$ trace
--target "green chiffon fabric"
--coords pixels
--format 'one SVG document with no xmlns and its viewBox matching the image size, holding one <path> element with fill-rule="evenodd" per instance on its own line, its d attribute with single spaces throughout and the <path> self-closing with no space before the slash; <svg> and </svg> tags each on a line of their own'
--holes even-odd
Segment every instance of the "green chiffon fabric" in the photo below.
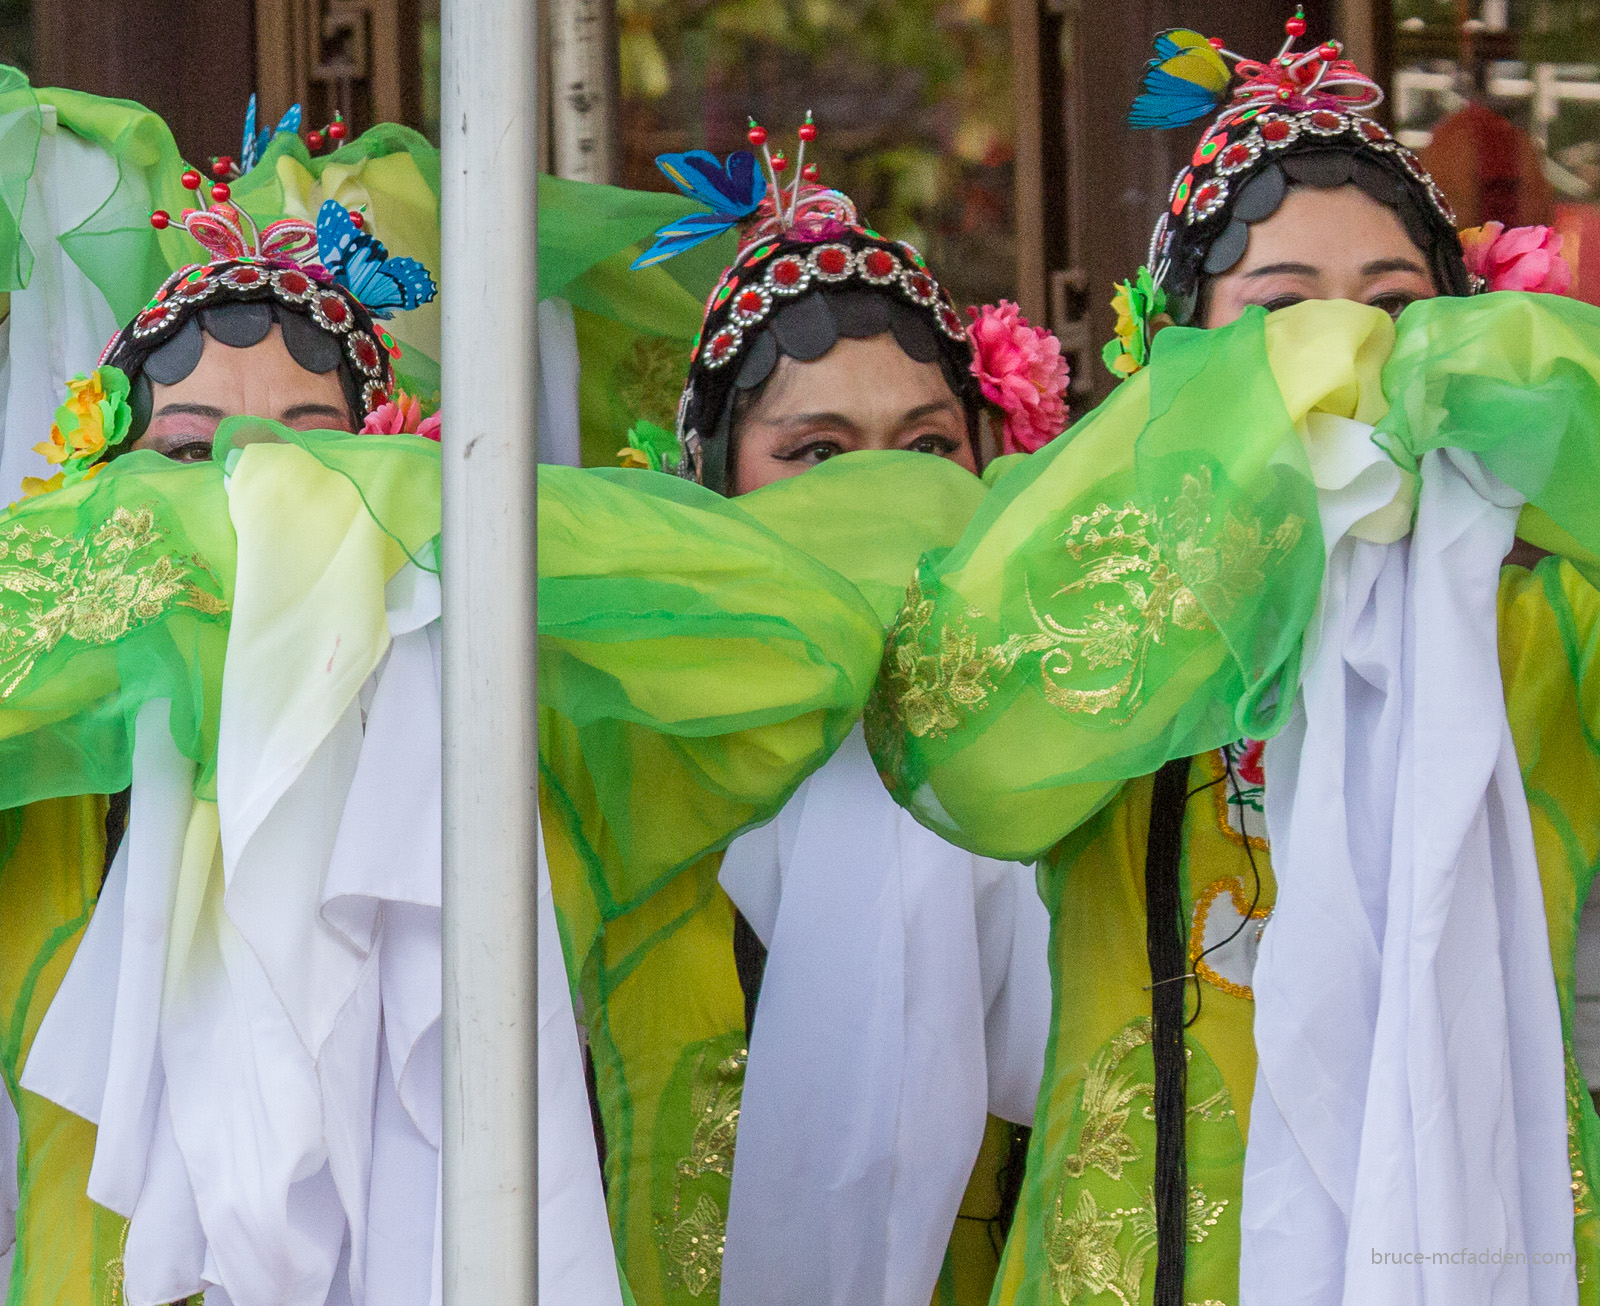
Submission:
<svg viewBox="0 0 1600 1306">
<path fill-rule="evenodd" d="M 733 907 L 716 882 L 723 849 L 740 831 L 768 820 L 856 725 L 881 654 L 882 636 L 920 554 L 956 539 L 985 492 L 977 478 L 943 460 L 915 453 L 853 454 L 732 501 L 667 474 L 633 470 L 540 469 L 540 809 L 571 984 L 583 1001 L 607 1150 L 608 1203 L 619 1257 L 641 1302 L 688 1306 L 717 1292 L 745 1054 L 745 1005 L 733 959 Z"/>
<path fill-rule="evenodd" d="M 674 430 L 677 404 L 686 376 L 691 345 L 699 331 L 706 299 L 736 248 L 730 232 L 653 267 L 635 271 L 629 265 L 650 243 L 656 229 L 703 207 L 675 193 L 633 191 L 545 176 L 538 178 L 539 292 L 541 299 L 559 297 L 571 305 L 581 361 L 580 414 L 584 465 L 612 467 L 632 425 L 641 418 Z"/>
<path fill-rule="evenodd" d="M 867 717 L 869 745 L 895 795 L 938 832 L 985 855 L 1041 860 L 1040 887 L 1054 918 L 1052 1036 L 1025 1186 L 994 1300 L 1006 1305 L 1150 1300 L 1153 1238 L 1142 1197 L 1151 1181 L 1152 1139 L 1136 1103 L 1150 1091 L 1142 865 L 1152 772 L 1171 757 L 1196 756 L 1191 788 L 1206 791 L 1217 746 L 1275 731 L 1296 690 L 1303 644 L 1325 570 L 1314 496 L 1296 426 L 1313 409 L 1366 421 L 1395 461 L 1415 471 L 1430 448 L 1466 448 L 1528 499 L 1520 533 L 1559 554 L 1531 573 L 1505 568 L 1500 633 L 1508 712 L 1528 791 L 1568 1050 L 1575 1225 L 1585 1306 L 1600 1298 L 1600 1239 L 1590 1178 L 1600 1149 L 1600 1122 L 1570 1060 L 1575 932 L 1600 848 L 1593 773 L 1600 760 L 1600 681 L 1592 675 L 1600 613 L 1594 580 L 1600 527 L 1591 488 L 1600 481 L 1600 310 L 1562 297 L 1500 294 L 1413 304 L 1392 327 L 1378 312 L 1340 303 L 1307 304 L 1210 332 L 1163 331 L 1149 367 L 1064 438 L 1001 476 L 960 544 L 925 557 L 892 633 Z M 1249 991 L 1208 991 L 1191 1039 L 1191 1219 L 1188 1299 L 1236 1301 L 1242 1146 L 1254 1068 Z M 1244 836 L 1198 798 L 1188 814 L 1182 890 L 1187 914 L 1238 882 L 1237 911 L 1250 906 Z M 1273 901 L 1265 843 L 1253 858 Z"/>
<path fill-rule="evenodd" d="M 24 501 L 0 518 L 0 810 L 67 794 L 116 793 L 130 781 L 133 723 L 143 704 L 166 697 L 172 701 L 172 734 L 180 750 L 199 765 L 196 796 L 214 799 L 218 717 L 237 549 L 224 484 L 225 466 L 240 444 L 268 438 L 295 444 L 354 484 L 374 519 L 413 561 L 436 570 L 440 465 L 438 445 L 416 437 L 296 431 L 245 417 L 223 424 L 210 464 L 180 465 L 148 451 L 115 459 L 101 474 L 74 486 Z"/>
<path fill-rule="evenodd" d="M 880 660 L 883 632 L 918 556 L 934 543 L 954 538 L 982 497 L 982 484 L 968 472 L 923 454 L 856 454 L 733 500 L 664 473 L 541 468 L 539 491 L 539 705 L 541 772 L 588 879 L 595 914 L 568 955 L 576 974 L 601 923 L 630 910 L 685 869 L 776 813 L 802 780 L 824 762 L 858 720 Z"/>
</svg>

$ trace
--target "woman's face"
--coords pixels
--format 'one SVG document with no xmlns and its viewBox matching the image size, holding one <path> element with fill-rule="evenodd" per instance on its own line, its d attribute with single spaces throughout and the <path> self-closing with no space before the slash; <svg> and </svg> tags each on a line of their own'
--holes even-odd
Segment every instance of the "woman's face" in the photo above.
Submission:
<svg viewBox="0 0 1600 1306">
<path fill-rule="evenodd" d="M 744 494 L 780 479 L 795 476 L 838 454 L 863 450 L 913 450 L 947 458 L 970 470 L 976 470 L 964 409 L 937 363 L 919 363 L 906 354 L 889 333 L 865 339 L 841 338 L 824 356 L 806 363 L 782 356 L 757 403 L 745 415 L 737 433 L 734 494 Z"/>
<path fill-rule="evenodd" d="M 209 460 L 216 431 L 226 418 L 243 415 L 267 418 L 297 430 L 352 430 L 349 410 L 337 370 L 321 375 L 308 371 L 293 358 L 284 342 L 281 328 L 275 323 L 265 338 L 249 348 L 235 348 L 205 335 L 200 361 L 188 377 L 172 385 L 152 384 L 152 416 L 148 428 L 131 446 L 135 449 L 153 449 L 176 461 L 195 462 Z"/>
<path fill-rule="evenodd" d="M 1332 189 L 1299 188 L 1291 190 L 1273 216 L 1250 227 L 1246 254 L 1234 268 L 1211 282 L 1203 327 L 1216 328 L 1237 320 L 1250 305 L 1263 305 L 1270 311 L 1304 300 L 1344 299 L 1374 305 L 1396 316 L 1408 303 L 1437 295 L 1424 254 L 1412 243 L 1396 212 L 1351 184 Z"/>
</svg>

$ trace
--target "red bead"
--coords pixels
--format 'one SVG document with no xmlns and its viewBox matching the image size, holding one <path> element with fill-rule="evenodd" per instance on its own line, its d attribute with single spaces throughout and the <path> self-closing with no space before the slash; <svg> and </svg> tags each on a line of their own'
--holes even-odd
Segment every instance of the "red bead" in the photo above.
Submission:
<svg viewBox="0 0 1600 1306">
<path fill-rule="evenodd" d="M 1341 52 L 1341 46 L 1336 42 L 1328 42 L 1319 47 L 1318 54 L 1324 61 L 1332 62 L 1338 58 Z"/>
<path fill-rule="evenodd" d="M 1285 22 L 1285 30 L 1288 35 L 1297 39 L 1305 34 L 1307 24 L 1303 17 L 1297 16 Z"/>
<path fill-rule="evenodd" d="M 802 141 L 811 142 L 815 140 L 817 136 L 817 129 L 814 123 L 806 122 L 799 127 L 797 133 L 799 137 Z"/>
<path fill-rule="evenodd" d="M 1224 48 L 1225 43 L 1223 39 L 1219 37 L 1213 37 L 1208 39 L 1208 44 L 1214 49 L 1219 51 Z"/>
<path fill-rule="evenodd" d="M 213 161 L 210 169 L 213 176 L 219 179 L 225 179 L 231 171 L 231 160 L 224 158 L 219 158 Z"/>
<path fill-rule="evenodd" d="M 225 202 L 231 198 L 231 188 L 225 183 L 219 182 L 211 187 L 211 194 L 214 200 L 218 202 Z"/>
<path fill-rule="evenodd" d="M 758 148 L 766 143 L 768 136 L 767 129 L 753 122 L 747 132 L 747 140 L 754 146 Z"/>
<path fill-rule="evenodd" d="M 326 135 L 334 141 L 343 141 L 348 135 L 348 127 L 341 119 L 337 119 L 326 128 Z"/>
<path fill-rule="evenodd" d="M 781 151 L 771 159 L 771 165 L 774 172 L 779 173 L 785 172 L 788 166 L 788 161 Z"/>
<path fill-rule="evenodd" d="M 364 228 L 365 220 L 364 215 L 358 210 L 350 210 L 349 215 L 353 225 L 358 229 Z"/>
<path fill-rule="evenodd" d="M 307 134 L 306 138 L 308 149 L 313 152 L 320 152 L 324 146 L 325 142 L 324 136 L 321 132 L 313 130 Z"/>
<path fill-rule="evenodd" d="M 802 170 L 802 176 L 805 181 L 812 183 L 816 183 L 820 175 L 818 164 L 812 163 L 806 165 Z"/>
<path fill-rule="evenodd" d="M 151 226 L 158 230 L 162 230 L 167 229 L 170 224 L 171 219 L 169 214 L 163 210 L 157 210 L 151 214 L 150 219 Z"/>
<path fill-rule="evenodd" d="M 1287 101 L 1293 96 L 1294 92 L 1292 88 L 1288 86 L 1280 86 L 1277 93 L 1278 98 L 1283 101 Z"/>
<path fill-rule="evenodd" d="M 184 172 L 180 180 L 185 188 L 193 191 L 199 189 L 203 181 L 201 174 L 195 170 L 191 169 Z"/>
</svg>

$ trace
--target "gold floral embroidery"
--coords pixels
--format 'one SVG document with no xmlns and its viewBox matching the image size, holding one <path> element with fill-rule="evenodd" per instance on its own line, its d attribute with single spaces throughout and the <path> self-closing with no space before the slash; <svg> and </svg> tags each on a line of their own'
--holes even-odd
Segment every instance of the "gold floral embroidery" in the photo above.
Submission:
<svg viewBox="0 0 1600 1306">
<path fill-rule="evenodd" d="M 0 592 L 17 597 L 0 610 L 0 700 L 12 694 L 41 658 L 67 639 L 90 645 L 109 644 L 179 605 L 206 615 L 215 616 L 228 611 L 226 601 L 195 583 L 203 577 L 219 589 L 217 579 L 202 560 L 151 552 L 160 548 L 165 538 L 149 506 L 131 510 L 119 507 L 90 538 L 69 538 L 18 521 L 0 532 Z"/>
<path fill-rule="evenodd" d="M 674 1224 L 667 1237 L 666 1253 L 676 1272 L 675 1276 L 691 1297 L 700 1297 L 719 1279 L 726 1232 L 726 1215 L 711 1197 L 702 1194 L 688 1217 Z"/>
<path fill-rule="evenodd" d="M 1565 1053 L 1569 1160 L 1572 1176 L 1574 1219 L 1590 1215 L 1595 1211 L 1591 1187 L 1585 1172 L 1581 1143 L 1580 1125 L 1584 1100 L 1589 1096 L 1583 1077 L 1568 1046 Z"/>
<path fill-rule="evenodd" d="M 1212 625 L 1207 611 L 1225 613 L 1265 583 L 1265 568 L 1272 555 L 1295 546 L 1304 524 L 1298 516 L 1288 515 L 1271 533 L 1263 534 L 1262 524 L 1229 511 L 1216 529 L 1214 544 L 1202 542 L 1213 530 L 1211 469 L 1187 475 L 1169 511 L 1159 517 L 1129 502 L 1119 506 L 1103 503 L 1087 514 L 1075 516 L 1061 538 L 1070 557 L 1085 567 L 1082 576 L 1061 586 L 1052 597 L 1098 594 L 1088 616 L 1075 626 L 1037 608 L 1030 592 L 1025 592 L 1038 634 L 1046 649 L 1041 668 L 1045 698 L 1068 712 L 1092 714 L 1118 709 L 1117 723 L 1128 721 L 1143 702 L 1146 667 L 1153 650 L 1164 643 L 1171 628 L 1198 632 Z M 1090 671 L 1121 671 L 1114 683 L 1091 689 L 1063 683 L 1080 659 Z"/>
<path fill-rule="evenodd" d="M 1157 1244 L 1156 1216 L 1153 1192 L 1147 1188 L 1142 1206 L 1102 1211 L 1090 1192 L 1083 1190 L 1070 1216 L 1065 1211 L 1065 1190 L 1058 1193 L 1046 1251 L 1054 1291 L 1063 1306 L 1109 1293 L 1124 1306 L 1131 1306 L 1140 1300 L 1140 1287 L 1149 1256 Z M 1227 1199 L 1210 1200 L 1199 1185 L 1192 1185 L 1187 1196 L 1186 1240 L 1195 1246 L 1206 1241 L 1229 1205 Z M 1125 1254 L 1118 1252 L 1115 1243 L 1126 1225 L 1134 1240 Z"/>
<path fill-rule="evenodd" d="M 1151 1023 L 1148 1018 L 1133 1021 L 1097 1054 L 1086 1072 L 1082 1094 L 1085 1121 L 1079 1135 L 1077 1149 L 1063 1162 L 1066 1174 L 1078 1179 L 1092 1166 L 1113 1179 L 1121 1179 L 1124 1163 L 1137 1159 L 1139 1153 L 1125 1130 L 1134 1098 L 1153 1094 L 1153 1084 L 1134 1082 L 1132 1072 L 1118 1074 L 1118 1069 L 1129 1053 L 1151 1041 Z"/>
<path fill-rule="evenodd" d="M 1114 1244 L 1123 1227 L 1123 1221 L 1110 1213 L 1102 1214 L 1092 1194 L 1084 1189 L 1070 1215 L 1063 1210 L 1064 1193 L 1059 1193 L 1046 1251 L 1053 1286 L 1060 1303 L 1070 1303 L 1084 1295 L 1099 1295 L 1111 1289 L 1121 1300 L 1127 1300 L 1122 1282 L 1123 1264 Z"/>
<path fill-rule="evenodd" d="M 689 1156 L 678 1163 L 679 1172 L 689 1179 L 709 1172 L 731 1177 L 732 1161 L 742 1096 L 742 1072 L 747 1054 L 742 1051 L 723 1060 L 716 1068 L 715 1078 L 709 1082 L 697 1076 L 692 1092 L 691 1111 L 695 1120 Z"/>
<path fill-rule="evenodd" d="M 687 1215 L 683 1214 L 684 1184 L 708 1173 L 731 1178 L 747 1051 L 743 1049 L 720 1060 L 709 1075 L 704 1064 L 708 1054 L 703 1050 L 694 1070 L 690 1103 L 694 1121 L 688 1154 L 676 1163 L 671 1217 L 658 1221 L 658 1239 L 666 1259 L 668 1282 L 685 1290 L 692 1299 L 702 1297 L 719 1281 L 726 1229 L 726 1212 L 711 1194 L 701 1193 Z"/>
<path fill-rule="evenodd" d="M 1116 1182 L 1132 1178 L 1128 1170 L 1144 1158 L 1126 1128 L 1136 1099 L 1152 1097 L 1153 1084 L 1136 1080 L 1136 1070 L 1123 1066 L 1132 1052 L 1151 1042 L 1151 1020 L 1145 1017 L 1129 1023 L 1098 1052 L 1087 1069 L 1080 1098 L 1083 1121 L 1074 1151 L 1064 1160 L 1044 1249 L 1055 1300 L 1062 1306 L 1095 1301 L 1104 1297 L 1126 1306 L 1139 1302 L 1142 1278 L 1157 1242 L 1154 1195 L 1149 1185 L 1129 1208 L 1104 1206 L 1079 1182 L 1092 1167 Z M 1186 1235 L 1189 1244 L 1202 1244 L 1223 1218 L 1230 1199 L 1211 1199 L 1199 1183 L 1191 1183 L 1187 1198 Z M 1233 1114 L 1224 1088 L 1187 1108 L 1190 1113 L 1211 1124 Z M 1147 1104 L 1142 1115 L 1152 1116 Z"/>
<path fill-rule="evenodd" d="M 1026 654 L 1043 652 L 1040 669 L 1045 700 L 1068 712 L 1094 714 L 1116 710 L 1115 723 L 1127 722 L 1143 703 L 1147 663 L 1172 628 L 1197 632 L 1211 627 L 1210 613 L 1225 614 L 1264 585 L 1269 560 L 1299 542 L 1304 522 L 1290 514 L 1271 531 L 1231 510 L 1216 524 L 1211 472 L 1205 468 L 1184 476 L 1180 493 L 1160 516 L 1127 502 L 1119 506 L 1106 503 L 1073 518 L 1060 539 L 1082 573 L 1051 595 L 1093 597 L 1091 609 L 1077 624 L 1039 608 L 1026 581 L 1023 588 L 1035 629 L 1011 634 L 1001 643 L 985 644 L 964 618 L 951 612 L 935 623 L 936 604 L 916 577 L 887 639 L 884 658 L 865 718 L 867 744 L 893 788 L 905 762 L 905 737 L 942 739 L 988 703 L 999 681 Z M 1112 683 L 1096 687 L 1080 685 L 1079 661 L 1090 672 L 1120 673 Z"/>
<path fill-rule="evenodd" d="M 933 618 L 935 604 L 922 590 L 919 578 L 912 581 L 900 613 L 887 638 L 876 698 L 912 736 L 942 738 L 961 723 L 964 714 L 981 710 L 994 688 L 993 674 L 1008 670 L 1022 653 L 1044 646 L 1034 637 L 1014 636 L 997 646 L 981 646 L 975 633 L 960 619 L 946 622 L 939 627 L 937 646 L 930 651 L 923 646 Z"/>
</svg>

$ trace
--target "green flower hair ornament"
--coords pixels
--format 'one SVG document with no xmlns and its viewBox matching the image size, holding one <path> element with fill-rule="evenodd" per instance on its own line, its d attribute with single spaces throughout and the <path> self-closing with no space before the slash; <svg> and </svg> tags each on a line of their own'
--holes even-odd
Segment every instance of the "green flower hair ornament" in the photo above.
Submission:
<svg viewBox="0 0 1600 1306">
<path fill-rule="evenodd" d="M 33 448 L 61 470 L 48 478 L 24 477 L 22 485 L 24 497 L 31 497 L 71 485 L 98 474 L 110 453 L 127 440 L 132 424 L 132 412 L 128 402 L 130 384 L 125 374 L 117 367 L 103 366 L 69 380 L 66 400 L 57 408 L 48 439 Z"/>
<path fill-rule="evenodd" d="M 1154 281 L 1148 267 L 1141 267 L 1133 281 L 1120 283 L 1111 303 L 1117 314 L 1115 337 L 1105 345 L 1102 356 L 1107 368 L 1120 379 L 1131 376 L 1148 363 L 1150 344 L 1156 331 L 1172 322 L 1166 313 L 1167 301 L 1165 293 Z"/>
<path fill-rule="evenodd" d="M 628 431 L 628 446 L 618 451 L 619 465 L 675 474 L 682 458 L 681 447 L 675 434 L 649 421 L 641 420 Z"/>
</svg>

